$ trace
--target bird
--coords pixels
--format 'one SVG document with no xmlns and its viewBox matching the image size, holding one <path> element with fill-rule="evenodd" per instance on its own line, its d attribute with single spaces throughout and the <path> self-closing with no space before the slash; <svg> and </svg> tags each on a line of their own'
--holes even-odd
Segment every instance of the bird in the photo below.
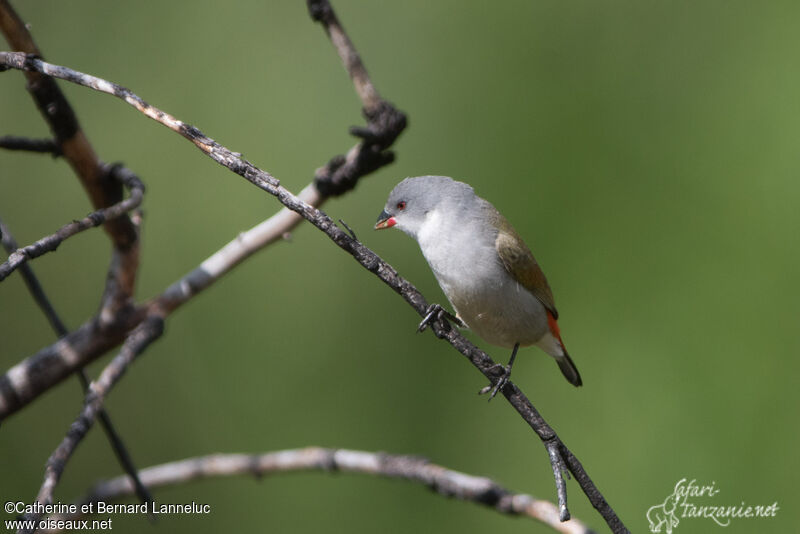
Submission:
<svg viewBox="0 0 800 534">
<path fill-rule="evenodd" d="M 397 228 L 416 240 L 436 279 L 457 315 L 453 316 L 437 304 L 430 305 L 418 329 L 422 330 L 433 320 L 443 314 L 461 326 L 466 326 L 489 344 L 512 349 L 511 357 L 494 386 L 483 388 L 480 393 L 491 393 L 490 400 L 507 384 L 519 348 L 535 345 L 554 358 L 567 381 L 576 387 L 582 385 L 582 379 L 563 342 L 557 321 L 559 316 L 551 290 L 544 274 L 529 248 L 507 220 L 491 203 L 477 195 L 471 185 L 443 176 L 418 176 L 404 179 L 394 187 L 375 225 L 375 229 Z"/>
</svg>

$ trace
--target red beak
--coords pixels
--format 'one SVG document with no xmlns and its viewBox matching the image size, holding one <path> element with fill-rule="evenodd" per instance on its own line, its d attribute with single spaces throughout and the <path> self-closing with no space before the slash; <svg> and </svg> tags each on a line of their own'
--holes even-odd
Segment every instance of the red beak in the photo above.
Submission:
<svg viewBox="0 0 800 534">
<path fill-rule="evenodd" d="M 378 218 L 378 219 L 374 227 L 376 229 L 383 229 L 390 228 L 396 224 L 396 219 L 392 216 L 389 215 L 386 211 L 382 211 Z"/>
</svg>

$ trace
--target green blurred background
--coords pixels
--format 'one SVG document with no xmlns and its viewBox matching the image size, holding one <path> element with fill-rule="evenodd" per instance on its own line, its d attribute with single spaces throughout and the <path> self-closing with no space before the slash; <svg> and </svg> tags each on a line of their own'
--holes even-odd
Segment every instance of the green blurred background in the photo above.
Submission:
<svg viewBox="0 0 800 534">
<path fill-rule="evenodd" d="M 647 532 L 646 510 L 664 500 L 681 477 L 716 484 L 720 494 L 699 504 L 780 504 L 776 519 L 736 520 L 724 532 L 785 532 L 798 525 L 798 272 L 800 88 L 797 2 L 693 1 L 512 1 L 497 3 L 338 0 L 333 3 L 382 94 L 410 115 L 410 126 L 396 144 L 397 162 L 362 181 L 355 191 L 324 206 L 434 301 L 445 301 L 415 243 L 399 232 L 370 231 L 392 185 L 407 175 L 446 174 L 468 182 L 506 214 L 535 252 L 556 294 L 564 338 L 585 380 L 583 389 L 569 387 L 552 361 L 535 348 L 525 349 L 515 368 L 515 379 L 572 449 L 631 531 Z M 304 225 L 290 239 L 252 258 L 168 319 L 166 334 L 134 365 L 108 399 L 107 407 L 140 467 L 212 452 L 256 452 L 315 445 L 422 455 L 451 468 L 492 477 L 508 488 L 554 500 L 551 466 L 538 439 L 503 399 L 489 404 L 475 394 L 486 382 L 458 353 L 429 334 L 414 334 L 418 317 L 403 301 L 317 231 Z M 314 169 L 353 144 L 346 127 L 362 123 L 359 103 L 335 52 L 320 27 L 309 20 L 304 2 L 171 2 L 153 3 L 15 1 L 48 60 L 117 82 L 250 159 L 296 193 L 310 181 Z M 124 161 L 148 185 L 138 295 L 143 299 L 157 294 L 235 236 L 279 209 L 277 201 L 201 155 L 191 144 L 112 97 L 61 83 L 91 141 L 104 161 Z M 162 518 L 158 526 L 171 532 L 215 532 L 228 529 L 287 532 L 547 532 L 547 527 L 433 495 L 418 485 L 363 476 L 307 473 L 263 479 L 216 479 L 155 492 L 159 502 L 210 502 L 210 516 Z M 45 156 L 0 151 L 0 215 L 25 245 L 91 210 L 84 193 L 65 163 Z M 30 501 L 41 483 L 44 463 L 80 409 L 78 380 L 68 380 L 4 423 L 0 432 L 0 499 Z M 110 252 L 106 235 L 94 229 L 32 263 L 56 307 L 73 329 L 96 311 Z M 0 362 L 4 370 L 53 341 L 53 335 L 16 274 L 0 284 Z M 55 496 L 67 502 L 119 468 L 101 431 L 94 429 L 70 462 Z M 0 134 L 46 136 L 48 132 L 25 90 L 21 72 L 0 73 Z M 568 484 L 571 513 L 602 531 L 606 528 L 574 482 Z M 140 517 L 113 516 L 115 531 L 134 532 L 146 526 Z M 711 520 L 685 519 L 676 532 L 715 532 Z M 89 368 L 94 376 L 108 360 L 108 355 Z M 507 351 L 484 347 L 503 362 Z"/>
</svg>

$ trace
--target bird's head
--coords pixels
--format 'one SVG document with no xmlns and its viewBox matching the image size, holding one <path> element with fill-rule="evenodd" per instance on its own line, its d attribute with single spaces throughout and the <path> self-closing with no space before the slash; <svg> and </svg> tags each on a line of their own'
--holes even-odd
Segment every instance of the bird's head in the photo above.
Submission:
<svg viewBox="0 0 800 534">
<path fill-rule="evenodd" d="M 421 228 L 434 212 L 449 217 L 457 217 L 475 196 L 473 189 L 468 185 L 443 176 L 423 176 L 421 177 L 407 178 L 398 184 L 390 193 L 387 202 L 376 223 L 375 229 L 385 229 L 395 226 L 412 237 L 416 238 Z"/>
</svg>

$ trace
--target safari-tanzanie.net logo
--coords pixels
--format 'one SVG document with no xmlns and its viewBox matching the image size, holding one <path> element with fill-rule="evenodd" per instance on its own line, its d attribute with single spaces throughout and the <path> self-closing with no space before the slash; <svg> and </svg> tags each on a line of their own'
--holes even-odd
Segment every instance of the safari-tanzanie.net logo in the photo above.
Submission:
<svg viewBox="0 0 800 534">
<path fill-rule="evenodd" d="M 672 534 L 673 530 L 683 521 L 691 519 L 702 519 L 713 521 L 717 526 L 726 527 L 734 520 L 761 519 L 775 517 L 779 508 L 777 501 L 767 505 L 753 505 L 742 502 L 732 505 L 720 501 L 716 498 L 720 491 L 716 486 L 714 481 L 707 485 L 702 485 L 694 479 L 690 480 L 683 478 L 677 482 L 672 493 L 666 497 L 663 503 L 655 505 L 649 508 L 646 515 L 651 533 L 661 533 Z"/>
</svg>

